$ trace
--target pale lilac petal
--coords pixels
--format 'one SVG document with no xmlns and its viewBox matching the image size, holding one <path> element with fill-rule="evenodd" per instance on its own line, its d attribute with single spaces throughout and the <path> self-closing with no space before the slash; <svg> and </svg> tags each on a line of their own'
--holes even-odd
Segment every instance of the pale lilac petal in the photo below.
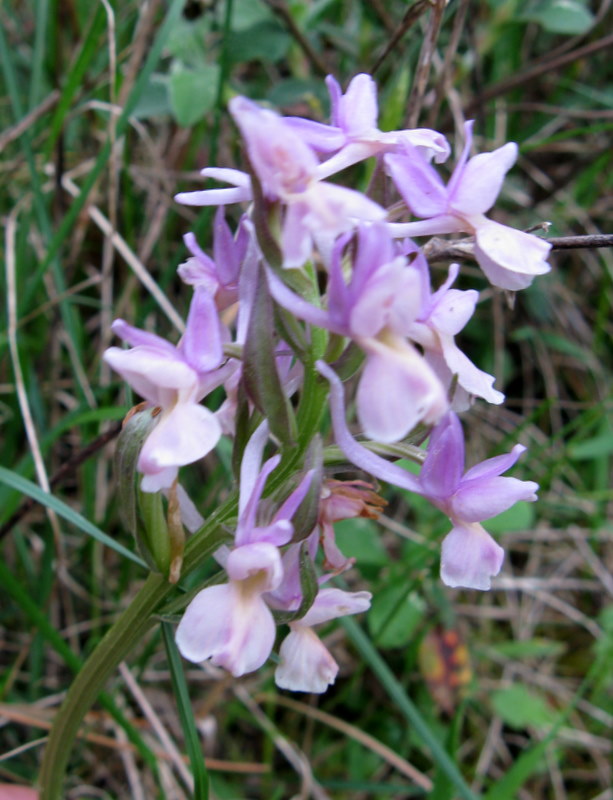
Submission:
<svg viewBox="0 0 613 800">
<path fill-rule="evenodd" d="M 351 141 L 347 144 L 339 151 L 321 163 L 316 171 L 316 177 L 320 180 L 324 179 L 341 171 L 355 164 L 377 155 L 386 149 L 385 139 L 387 134 L 377 132 L 364 140 Z"/>
<path fill-rule="evenodd" d="M 395 238 L 417 237 L 451 233 L 472 230 L 465 221 L 455 216 L 448 214 L 442 214 L 429 219 L 422 220 L 405 223 L 387 223 L 387 228 L 391 236 Z"/>
<path fill-rule="evenodd" d="M 483 214 L 492 207 L 501 189 L 506 174 L 516 160 L 519 147 L 514 143 L 508 143 L 490 153 L 483 153 L 473 157 L 466 165 L 455 191 L 450 191 L 450 207 L 459 214 Z"/>
<path fill-rule="evenodd" d="M 346 333 L 345 329 L 333 324 L 327 312 L 312 305 L 288 288 L 272 270 L 267 269 L 266 274 L 271 295 L 276 302 L 299 318 L 319 327 L 331 330 L 342 335 Z"/>
<path fill-rule="evenodd" d="M 355 563 L 355 558 L 347 558 L 341 551 L 336 543 L 334 527 L 331 522 L 323 521 L 320 526 L 320 539 L 324 554 L 324 569 L 330 569 L 336 572 L 340 572 L 350 568 Z"/>
<path fill-rule="evenodd" d="M 445 362 L 451 373 L 457 375 L 459 385 L 471 395 L 481 398 L 493 404 L 501 404 L 505 398 L 504 394 L 493 388 L 495 378 L 476 367 L 470 360 L 457 346 L 451 336 L 440 335 L 439 338 Z"/>
<path fill-rule="evenodd" d="M 192 463 L 208 454 L 216 445 L 221 435 L 221 429 L 218 421 L 213 413 L 203 406 L 193 403 L 177 404 L 171 411 L 160 415 L 158 423 L 148 436 L 141 450 L 138 461 L 138 470 L 144 473 L 155 473 L 167 467 L 181 466 Z"/>
<path fill-rule="evenodd" d="M 416 152 L 408 155 L 387 154 L 384 158 L 387 169 L 404 201 L 415 216 L 422 217 L 434 217 L 447 213 L 448 207 L 447 191 L 440 177 L 434 168 Z"/>
<path fill-rule="evenodd" d="M 170 356 L 145 346 L 139 346 L 129 350 L 113 347 L 107 349 L 102 358 L 142 397 L 154 405 L 166 406 L 171 401 L 178 390 L 188 391 L 192 389 L 195 394 L 197 383 L 197 374 L 177 356 Z"/>
<path fill-rule="evenodd" d="M 152 493 L 170 489 L 177 478 L 178 474 L 178 466 L 172 466 L 148 473 L 143 475 L 140 483 L 140 487 L 143 492 Z"/>
<path fill-rule="evenodd" d="M 527 448 L 520 444 L 516 444 L 509 453 L 504 454 L 490 458 L 470 468 L 464 475 L 464 480 L 484 479 L 500 475 L 512 467 Z"/>
<path fill-rule="evenodd" d="M 464 123 L 465 140 L 463 149 L 447 185 L 448 196 L 452 197 L 462 180 L 463 174 L 471 152 L 473 134 L 474 120 L 469 120 Z"/>
<path fill-rule="evenodd" d="M 256 517 L 257 507 L 259 502 L 267 479 L 270 474 L 278 465 L 281 459 L 280 454 L 276 454 L 265 462 L 258 474 L 254 482 L 252 490 L 242 509 L 239 519 L 236 532 L 236 544 L 245 544 L 252 540 L 250 538 L 252 532 L 256 525 Z M 241 487 L 241 496 L 244 491 Z"/>
<path fill-rule="evenodd" d="M 370 75 L 362 73 L 355 76 L 348 85 L 346 93 L 340 99 L 336 124 L 351 136 L 356 137 L 376 131 L 378 113 L 377 96 L 377 88 L 375 82 Z"/>
<path fill-rule="evenodd" d="M 372 222 L 383 221 L 386 216 L 386 210 L 360 192 L 341 186 L 325 182 L 317 182 L 312 184 L 304 198 L 309 208 L 309 214 L 305 224 L 316 230 L 320 228 L 338 234 L 343 233 L 350 229 L 358 222 Z"/>
<path fill-rule="evenodd" d="M 293 536 L 294 532 L 294 528 L 291 522 L 287 519 L 281 519 L 265 526 L 258 526 L 252 529 L 251 533 L 247 541 L 253 543 L 262 542 L 274 545 L 280 547 L 289 543 Z"/>
<path fill-rule="evenodd" d="M 345 132 L 336 126 L 327 125 L 314 121 L 297 117 L 285 117 L 283 122 L 294 131 L 311 147 L 319 152 L 332 152 L 340 149 L 346 143 L 347 139 Z"/>
<path fill-rule="evenodd" d="M 250 598 L 249 604 L 243 602 L 240 614 L 237 617 L 231 630 L 231 637 L 223 649 L 212 655 L 212 664 L 223 667 L 236 677 L 253 672 L 260 668 L 269 656 L 273 648 L 276 636 L 276 626 L 271 611 L 260 597 Z"/>
<path fill-rule="evenodd" d="M 296 201 L 289 204 L 285 211 L 282 230 L 281 241 L 283 256 L 283 267 L 288 268 L 300 268 L 311 258 L 313 239 L 312 233 L 313 221 L 310 217 L 311 211 L 309 204 L 302 201 Z"/>
<path fill-rule="evenodd" d="M 461 587 L 482 590 L 489 590 L 491 586 L 491 578 L 496 576 L 500 571 L 504 558 L 504 551 L 480 525 L 454 527 L 450 533 L 446 536 L 442 543 L 441 578 L 446 585 L 452 587 Z"/>
<path fill-rule="evenodd" d="M 442 352 L 437 349 L 426 349 L 424 351 L 424 358 L 437 376 L 448 394 L 450 389 L 453 378 L 453 374 L 447 365 L 443 356 Z M 452 399 L 450 405 L 451 410 L 456 413 L 460 413 L 469 409 L 472 404 L 472 396 L 458 383 L 456 383 Z"/>
<path fill-rule="evenodd" d="M 196 286 L 188 315 L 185 332 L 178 347 L 187 362 L 198 372 L 208 372 L 219 366 L 223 358 L 223 352 L 221 338 L 220 323 L 213 296 L 202 286 Z"/>
<path fill-rule="evenodd" d="M 307 471 L 298 485 L 290 494 L 283 503 L 275 514 L 274 520 L 287 520 L 292 518 L 310 489 L 315 471 L 316 470 L 312 469 Z"/>
<path fill-rule="evenodd" d="M 372 595 L 369 591 L 349 592 L 335 588 L 320 589 L 312 605 L 305 615 L 293 624 L 300 627 L 317 625 L 340 617 L 364 612 L 370 608 Z"/>
<path fill-rule="evenodd" d="M 303 692 L 322 693 L 334 682 L 338 671 L 338 665 L 329 652 L 314 632 L 309 628 L 300 627 L 291 630 L 282 643 L 279 652 L 280 662 L 275 671 L 275 682 L 280 688 Z"/>
<path fill-rule="evenodd" d="M 515 291 L 525 288 L 530 285 L 534 277 L 550 271 L 550 265 L 545 261 L 551 249 L 551 245 L 543 239 L 483 218 L 477 222 L 476 231 L 475 256 L 479 264 L 491 283 L 502 288 Z"/>
<path fill-rule="evenodd" d="M 142 330 L 131 325 L 122 319 L 116 319 L 111 326 L 111 330 L 120 338 L 133 347 L 140 346 L 144 346 L 152 350 L 159 350 L 164 353 L 175 355 L 175 347 L 163 338 L 153 333 Z"/>
<path fill-rule="evenodd" d="M 532 481 L 524 481 L 509 477 L 480 478 L 472 481 L 462 480 L 459 488 L 451 500 L 451 517 L 468 522 L 481 522 L 505 511 L 512 507 L 518 501 L 532 502 L 537 500 L 538 484 Z"/>
<path fill-rule="evenodd" d="M 265 592 L 274 591 L 280 584 L 283 573 L 280 553 L 277 547 L 267 542 L 255 542 L 240 546 L 230 552 L 226 565 L 226 570 L 231 580 L 238 583 L 249 582 L 251 591 L 261 594 Z"/>
<path fill-rule="evenodd" d="M 404 142 L 408 142 L 427 162 L 433 160 L 437 163 L 444 163 L 450 155 L 451 151 L 450 145 L 444 135 L 435 130 L 418 128 L 414 129 L 395 132 L 393 134 L 401 147 Z"/>
<path fill-rule="evenodd" d="M 242 188 L 251 188 L 251 178 L 249 174 L 243 171 L 231 168 L 208 167 L 201 170 L 200 174 L 205 177 L 222 182 L 228 183 L 234 186 Z"/>
<path fill-rule="evenodd" d="M 436 422 L 448 408 L 443 386 L 420 354 L 407 342 L 399 340 L 393 348 L 373 340 L 366 342 L 358 342 L 366 351 L 367 358 L 359 383 L 356 399 L 358 418 L 367 437 L 380 442 L 395 442 L 401 440 L 420 422 Z"/>
<path fill-rule="evenodd" d="M 318 165 L 318 161 L 313 151 L 275 112 L 260 107 L 245 97 L 237 96 L 230 100 L 229 109 L 245 140 L 251 164 L 261 182 L 263 190 L 268 196 L 285 198 L 288 194 L 304 192 L 309 184 Z"/>
<path fill-rule="evenodd" d="M 221 283 L 226 286 L 237 280 L 240 267 L 240 262 L 245 253 L 247 243 L 243 239 L 242 246 L 235 240 L 225 219 L 224 210 L 220 205 L 215 215 L 213 223 L 213 250 L 215 267 Z"/>
<path fill-rule="evenodd" d="M 237 188 L 214 189 L 179 193 L 174 196 L 174 200 L 178 203 L 189 206 L 210 206 L 225 205 L 243 202 L 249 202 L 252 198 L 252 192 L 250 187 L 235 187 Z"/>
<path fill-rule="evenodd" d="M 422 492 L 432 499 L 445 499 L 450 497 L 460 485 L 464 463 L 464 438 L 461 424 L 456 414 L 450 412 L 444 416 L 442 420 L 431 432 L 427 451 L 427 455 L 419 475 L 419 481 L 422 488 Z"/>
<path fill-rule="evenodd" d="M 330 95 L 331 117 L 331 124 L 335 127 L 342 128 L 340 112 L 340 103 L 342 96 L 342 90 L 340 85 L 332 75 L 328 75 L 325 80 L 326 86 Z"/>
<path fill-rule="evenodd" d="M 400 467 L 386 461 L 360 445 L 350 434 L 345 421 L 344 393 L 341 381 L 331 368 L 324 361 L 316 361 L 316 369 L 330 382 L 330 408 L 335 440 L 348 460 L 368 473 L 384 481 L 419 494 L 423 494 L 419 483 L 413 475 Z"/>
<path fill-rule="evenodd" d="M 478 299 L 478 292 L 474 290 L 465 291 L 449 289 L 439 298 L 434 297 L 435 305 L 429 321 L 439 332 L 453 336 L 459 333 L 465 326 L 472 316 Z"/>
<path fill-rule="evenodd" d="M 177 646 L 183 657 L 195 663 L 203 662 L 222 649 L 229 639 L 236 602 L 236 591 L 230 584 L 206 587 L 194 597 L 187 607 L 176 631 L 176 640 Z"/>
<path fill-rule="evenodd" d="M 245 447 L 242 458 L 240 472 L 240 487 L 238 511 L 239 518 L 243 516 L 247 504 L 253 493 L 260 471 L 264 449 L 268 440 L 269 432 L 268 420 L 264 419 L 260 424 L 250 438 Z"/>
</svg>

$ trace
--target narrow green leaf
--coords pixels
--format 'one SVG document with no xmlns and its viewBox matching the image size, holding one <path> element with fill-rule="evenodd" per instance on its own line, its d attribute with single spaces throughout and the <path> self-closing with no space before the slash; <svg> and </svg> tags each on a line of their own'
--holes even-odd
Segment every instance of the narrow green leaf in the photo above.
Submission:
<svg viewBox="0 0 613 800">
<path fill-rule="evenodd" d="M 208 788 L 209 784 L 208 775 L 196 726 L 190 699 L 180 656 L 174 640 L 173 626 L 167 622 L 162 622 L 161 626 L 171 677 L 172 684 L 187 751 L 190 761 L 194 782 L 193 800 L 208 800 L 209 794 Z"/>
<path fill-rule="evenodd" d="M 80 514 L 57 498 L 43 491 L 39 486 L 3 467 L 0 467 L 0 481 L 31 497 L 36 501 L 49 508 L 90 536 L 113 550 L 122 556 L 143 567 L 147 566 L 142 559 L 106 534 Z"/>
</svg>

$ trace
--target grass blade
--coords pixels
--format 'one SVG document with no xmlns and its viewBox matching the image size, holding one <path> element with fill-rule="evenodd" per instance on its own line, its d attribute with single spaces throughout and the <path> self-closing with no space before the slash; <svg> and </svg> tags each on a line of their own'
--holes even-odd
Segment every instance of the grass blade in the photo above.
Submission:
<svg viewBox="0 0 613 800">
<path fill-rule="evenodd" d="M 174 694 L 185 739 L 186 747 L 190 761 L 194 782 L 193 800 L 208 800 L 208 775 L 194 718 L 180 655 L 175 644 L 173 626 L 167 622 L 161 622 L 162 631 L 171 677 Z"/>
<path fill-rule="evenodd" d="M 147 565 L 142 559 L 109 536 L 61 500 L 45 492 L 37 485 L 6 468 L 0 466 L 0 481 L 29 496 L 43 505 L 53 510 L 59 515 L 93 538 L 112 549 L 120 555 L 147 569 Z"/>
<path fill-rule="evenodd" d="M 341 618 L 341 623 L 361 655 L 377 676 L 385 690 L 430 750 L 432 758 L 442 773 L 446 775 L 455 788 L 458 795 L 466 800 L 477 800 L 477 797 L 466 783 L 452 759 L 434 735 L 416 707 L 412 702 L 389 668 L 358 624 L 350 617 Z"/>
</svg>

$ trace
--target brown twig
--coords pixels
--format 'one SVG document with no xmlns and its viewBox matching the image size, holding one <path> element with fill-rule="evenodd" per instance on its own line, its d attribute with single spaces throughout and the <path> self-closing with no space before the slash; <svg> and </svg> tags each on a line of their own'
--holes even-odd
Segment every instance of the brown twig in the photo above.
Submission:
<svg viewBox="0 0 613 800">
<path fill-rule="evenodd" d="M 84 462 L 118 435 L 121 430 L 121 422 L 117 424 L 99 436 L 66 461 L 49 479 L 49 487 L 53 488 L 60 484 Z M 0 540 L 36 506 L 36 500 L 27 497 L 20 506 L 0 528 Z"/>
<path fill-rule="evenodd" d="M 0 134 L 0 152 L 12 141 L 18 138 L 35 122 L 55 105 L 59 99 L 60 95 L 60 91 L 55 89 L 37 106 L 33 109 L 15 125 Z"/>
<path fill-rule="evenodd" d="M 481 92 L 468 106 L 467 113 L 469 115 L 486 102 L 504 94 L 519 86 L 532 80 L 537 77 L 550 71 L 556 71 L 567 64 L 588 56 L 613 45 L 613 33 L 600 39 L 564 54 L 556 58 L 543 60 L 514 75 L 499 82 Z"/>
<path fill-rule="evenodd" d="M 423 248 L 425 255 L 431 263 L 442 262 L 453 260 L 474 260 L 474 241 L 472 237 L 458 240 L 444 240 L 434 236 Z M 553 250 L 559 250 L 613 247 L 613 234 L 592 234 L 588 235 L 549 238 L 545 240 L 551 244 Z"/>
<path fill-rule="evenodd" d="M 408 103 L 408 112 L 406 123 L 406 128 L 414 128 L 417 124 L 430 72 L 433 56 L 441 26 L 446 4 L 445 0 L 436 0 L 430 16 L 429 22 L 420 53 L 414 81 Z"/>
<path fill-rule="evenodd" d="M 307 58 L 319 73 L 325 76 L 329 73 L 329 69 L 319 55 L 313 48 L 308 40 L 296 24 L 289 10 L 283 0 L 266 0 L 267 5 L 280 17 L 304 53 Z"/>
<path fill-rule="evenodd" d="M 422 15 L 428 8 L 432 6 L 432 0 L 418 0 L 407 9 L 403 18 L 381 54 L 377 59 L 371 68 L 370 73 L 374 75 L 390 53 L 393 51 L 400 40 L 409 29 Z"/>
</svg>

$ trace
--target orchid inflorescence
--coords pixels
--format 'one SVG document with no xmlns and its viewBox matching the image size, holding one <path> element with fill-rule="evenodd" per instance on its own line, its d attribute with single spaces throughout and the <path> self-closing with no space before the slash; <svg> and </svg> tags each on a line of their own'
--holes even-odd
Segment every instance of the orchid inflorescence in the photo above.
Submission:
<svg viewBox="0 0 613 800">
<path fill-rule="evenodd" d="M 449 586 L 488 590 L 505 554 L 481 524 L 519 501 L 535 501 L 536 483 L 502 476 L 517 460 L 524 447 L 465 469 L 463 432 L 458 416 L 477 398 L 499 405 L 505 399 L 490 376 L 474 365 L 454 341 L 474 313 L 478 291 L 452 288 L 461 268 L 453 263 L 444 282 L 434 288 L 425 252 L 416 241 L 432 235 L 467 233 L 474 237 L 475 258 L 492 285 L 514 292 L 547 271 L 548 242 L 486 218 L 518 153 L 515 143 L 471 158 L 472 122 L 464 125 L 464 149 L 446 185 L 436 166 L 450 157 L 450 147 L 443 134 L 429 129 L 378 131 L 376 89 L 371 77 L 363 73 L 353 79 L 344 95 L 334 77 L 326 79 L 331 101 L 331 124 L 280 115 L 243 97 L 234 97 L 228 106 L 244 140 L 248 172 L 208 167 L 201 174 L 231 187 L 181 193 L 175 200 L 189 206 L 216 206 L 211 259 L 189 233 L 184 240 L 191 255 L 177 272 L 194 289 L 184 333 L 177 346 L 117 319 L 112 329 L 131 349 L 109 347 L 104 358 L 146 401 L 146 423 L 138 428 L 139 446 L 134 462 L 142 508 L 153 498 L 168 497 L 168 525 L 160 530 L 146 513 L 141 546 L 153 552 L 152 563 L 176 582 L 181 572 L 176 545 L 177 524 L 196 532 L 204 521 L 178 481 L 178 469 L 208 455 L 223 436 L 233 439 L 233 463 L 238 483 L 238 507 L 233 532 L 214 554 L 226 576 L 192 597 L 178 626 L 176 640 L 182 655 L 196 663 L 208 660 L 237 676 L 259 669 L 272 653 L 278 624 L 288 624 L 289 633 L 281 644 L 275 678 L 279 687 L 321 693 L 334 680 L 339 668 L 312 626 L 369 609 L 371 593 L 335 588 L 329 581 L 353 566 L 334 541 L 334 522 L 359 516 L 376 517 L 385 503 L 368 480 L 335 480 L 329 465 L 340 464 L 423 496 L 448 517 L 452 527 L 442 543 L 441 578 Z M 328 181 L 335 174 L 369 158 L 375 159 L 372 196 Z M 358 372 L 354 406 L 361 435 L 357 440 L 348 427 L 344 384 Z M 319 432 L 328 406 L 336 444 L 323 449 Z M 233 234 L 222 207 L 240 202 L 246 209 Z M 225 401 L 214 413 L 201 403 L 217 387 L 225 387 Z M 405 456 L 422 465 L 416 475 L 391 459 Z M 169 536 L 172 528 L 176 549 L 155 547 L 154 537 Z"/>
</svg>

